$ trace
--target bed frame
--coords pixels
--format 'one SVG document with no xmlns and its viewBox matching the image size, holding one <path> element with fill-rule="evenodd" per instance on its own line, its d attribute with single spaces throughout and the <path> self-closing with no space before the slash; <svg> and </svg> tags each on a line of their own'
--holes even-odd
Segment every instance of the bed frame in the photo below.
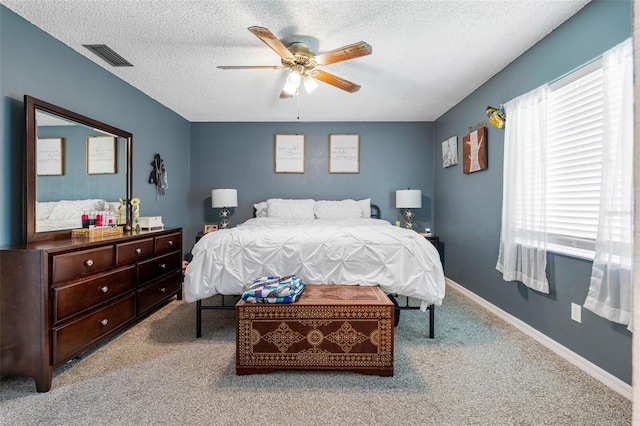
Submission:
<svg viewBox="0 0 640 426">
<path fill-rule="evenodd" d="M 236 295 L 230 296 L 220 295 L 221 301 L 219 305 L 203 305 L 202 300 L 196 300 L 196 337 L 199 338 L 202 336 L 202 312 L 205 310 L 233 310 L 241 295 Z M 419 306 L 413 306 L 409 305 L 409 298 L 405 297 L 404 303 L 399 303 L 397 299 L 398 295 L 396 294 L 388 294 L 389 297 L 395 305 L 395 316 L 394 327 L 398 324 L 401 310 L 414 310 L 419 309 Z M 429 338 L 434 339 L 434 331 L 435 307 L 433 304 L 428 306 L 427 310 L 429 311 Z M 371 204 L 371 218 L 380 219 L 380 209 L 376 204 Z M 225 298 L 229 297 L 233 299 L 232 304 L 226 304 Z M 253 214 L 255 218 L 256 210 L 254 207 Z"/>
</svg>

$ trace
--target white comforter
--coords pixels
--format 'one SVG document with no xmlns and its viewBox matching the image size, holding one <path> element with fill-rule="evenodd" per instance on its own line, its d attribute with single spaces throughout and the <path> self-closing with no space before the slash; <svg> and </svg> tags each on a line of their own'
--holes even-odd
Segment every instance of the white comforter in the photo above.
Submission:
<svg viewBox="0 0 640 426">
<path fill-rule="evenodd" d="M 318 219 L 303 221 L 282 220 L 271 218 L 254 218 L 234 228 L 221 230 L 204 235 L 192 250 L 193 258 L 186 269 L 184 285 L 186 301 L 191 302 L 218 294 L 229 295 L 238 295 L 243 293 L 246 284 L 261 276 L 294 274 L 306 284 L 339 284 L 379 286 L 387 293 L 394 293 L 419 299 L 423 310 L 430 304 L 440 305 L 445 294 L 444 276 L 438 252 L 430 242 L 414 231 L 401 228 L 379 219 L 348 219 L 339 221 Z"/>
</svg>

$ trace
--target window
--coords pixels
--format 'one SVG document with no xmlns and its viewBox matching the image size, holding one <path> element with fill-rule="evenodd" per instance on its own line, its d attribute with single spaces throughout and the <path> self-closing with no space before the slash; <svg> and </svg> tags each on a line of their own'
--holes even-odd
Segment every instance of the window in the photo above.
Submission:
<svg viewBox="0 0 640 426">
<path fill-rule="evenodd" d="M 527 204 L 517 203 L 515 211 L 517 226 L 532 231 L 538 231 L 540 217 L 544 217 L 548 250 L 593 260 L 599 221 L 602 173 L 604 128 L 604 81 L 602 60 L 597 60 L 575 72 L 554 82 L 547 87 L 543 115 L 545 123 L 543 129 L 545 143 L 543 152 L 534 152 L 540 145 L 535 132 L 526 130 L 519 136 L 531 138 L 523 144 L 523 155 L 529 157 L 541 155 L 544 159 L 544 181 L 541 185 L 539 176 L 524 172 L 522 186 L 524 195 L 544 191 L 544 204 Z M 620 120 L 618 109 L 609 115 L 611 120 Z M 614 218 L 612 225 L 615 233 L 621 228 Z"/>
<path fill-rule="evenodd" d="M 550 249 L 582 257 L 593 258 L 598 226 L 602 165 L 603 129 L 603 79 L 602 62 L 599 60 L 549 86 L 549 92 L 547 100 L 546 153 L 546 202 L 547 236 Z"/>
<path fill-rule="evenodd" d="M 550 292 L 545 269 L 548 250 L 593 259 L 589 290 L 584 307 L 607 319 L 623 324 L 631 324 L 634 198 L 633 169 L 634 118 L 633 97 L 633 42 L 628 39 L 604 53 L 601 60 L 550 85 L 544 85 L 505 104 L 507 123 L 505 127 L 503 201 L 499 256 L 496 266 L 506 281 L 520 281 L 532 289 L 546 293 Z"/>
</svg>

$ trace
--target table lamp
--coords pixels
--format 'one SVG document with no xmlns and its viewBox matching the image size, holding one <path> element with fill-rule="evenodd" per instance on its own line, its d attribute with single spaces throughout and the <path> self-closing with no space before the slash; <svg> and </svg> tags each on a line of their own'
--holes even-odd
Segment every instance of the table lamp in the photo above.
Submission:
<svg viewBox="0 0 640 426">
<path fill-rule="evenodd" d="M 413 223 L 414 213 L 412 209 L 422 207 L 421 190 L 413 189 L 408 189 L 404 190 L 396 190 L 396 208 L 402 208 L 406 209 L 403 215 L 405 222 L 405 228 L 409 229 L 413 229 Z"/>
<path fill-rule="evenodd" d="M 212 204 L 212 208 L 221 208 L 219 215 L 220 219 L 219 226 L 220 229 L 228 228 L 229 224 L 228 218 L 230 218 L 231 214 L 228 208 L 233 208 L 238 206 L 237 197 L 237 189 L 215 189 L 211 191 Z"/>
</svg>

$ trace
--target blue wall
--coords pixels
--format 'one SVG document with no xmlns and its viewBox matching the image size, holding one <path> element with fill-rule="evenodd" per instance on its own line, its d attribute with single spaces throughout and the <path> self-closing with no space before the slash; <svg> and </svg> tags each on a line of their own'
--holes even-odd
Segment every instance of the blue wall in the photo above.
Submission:
<svg viewBox="0 0 640 426">
<path fill-rule="evenodd" d="M 237 224 L 251 217 L 253 204 L 271 198 L 312 198 L 316 199 L 369 198 L 381 208 L 382 218 L 394 222 L 400 219 L 399 212 L 395 207 L 395 189 L 413 188 L 422 190 L 422 208 L 416 210 L 416 227 L 432 226 L 433 184 L 433 165 L 432 123 L 372 123 L 368 122 L 294 123 L 193 123 L 191 135 L 191 195 L 189 206 L 192 213 L 190 238 L 195 238 L 195 233 L 202 231 L 202 223 L 218 223 L 217 211 L 211 208 L 211 190 L 217 188 L 234 188 L 238 190 L 238 207 L 233 214 L 231 224 Z M 360 172 L 356 174 L 328 174 L 329 135 L 335 133 L 359 134 L 360 146 Z M 305 174 L 283 174 L 274 172 L 274 134 L 295 134 L 305 134 Z"/>
<path fill-rule="evenodd" d="M 445 246 L 447 263 L 446 273 L 448 277 L 626 382 L 631 384 L 631 334 L 624 327 L 605 320 L 583 309 L 581 324 L 570 320 L 570 306 L 572 302 L 582 305 L 587 295 L 591 266 L 591 262 L 553 254 L 549 254 L 548 275 L 551 289 L 549 295 L 538 293 L 519 283 L 503 281 L 501 275 L 495 269 L 498 253 L 502 199 L 502 176 L 504 131 L 488 125 L 488 170 L 463 176 L 461 164 L 445 169 L 435 166 L 435 227 Z M 631 35 L 631 1 L 594 1 L 540 42 L 467 98 L 434 122 L 435 157 L 441 154 L 440 143 L 453 135 L 458 135 L 458 154 L 461 159 L 461 139 L 467 132 L 467 127 L 486 120 L 485 109 L 488 105 L 498 106 L 544 83 L 559 77 L 599 55 Z"/>
<path fill-rule="evenodd" d="M 28 94 L 128 131 L 134 135 L 134 195 L 142 198 L 142 215 L 162 215 L 166 225 L 184 227 L 186 252 L 204 223 L 217 222 L 216 210 L 211 208 L 210 190 L 227 186 L 238 189 L 239 207 L 235 209 L 232 225 L 251 217 L 252 204 L 270 197 L 308 197 L 330 199 L 369 197 L 382 208 L 382 217 L 393 222 L 400 217 L 394 205 L 394 190 L 409 187 L 423 189 L 423 208 L 418 211 L 418 227 L 431 226 L 444 242 L 447 276 L 623 380 L 631 382 L 631 336 L 624 327 L 610 323 L 584 310 L 582 325 L 570 320 L 570 302 L 582 304 L 587 292 L 591 263 L 558 255 L 549 255 L 550 295 L 542 295 L 515 283 L 505 283 L 495 269 L 499 238 L 502 192 L 503 130 L 488 127 L 488 170 L 463 176 L 461 164 L 445 169 L 441 167 L 441 142 L 457 134 L 460 160 L 461 139 L 470 126 L 487 119 L 483 112 L 487 105 L 499 105 L 567 72 L 605 51 L 631 34 L 631 1 L 593 1 L 575 16 L 434 123 L 190 123 L 0 5 L 0 125 L 1 131 L 0 168 L 0 245 L 20 242 L 22 234 L 22 174 L 24 131 L 23 95 Z M 306 138 L 306 172 L 302 175 L 274 174 L 273 151 L 275 133 L 303 133 Z M 358 133 L 360 137 L 360 173 L 352 175 L 328 174 L 328 139 L 330 133 Z M 154 186 L 147 183 L 154 154 L 158 152 L 165 158 L 169 180 L 167 195 L 156 201 Z"/>
<path fill-rule="evenodd" d="M 25 138 L 24 97 L 27 94 L 127 131 L 133 134 L 133 195 L 141 198 L 141 216 L 162 215 L 166 226 L 188 227 L 188 215 L 184 214 L 189 192 L 189 122 L 18 16 L 4 6 L 0 6 L 0 84 L 2 127 L 0 158 L 2 192 L 0 196 L 0 245 L 19 243 L 22 239 L 22 192 L 23 146 Z M 169 181 L 169 187 L 165 196 L 156 201 L 155 186 L 147 183 L 154 153 L 160 153 L 165 160 Z"/>
</svg>

